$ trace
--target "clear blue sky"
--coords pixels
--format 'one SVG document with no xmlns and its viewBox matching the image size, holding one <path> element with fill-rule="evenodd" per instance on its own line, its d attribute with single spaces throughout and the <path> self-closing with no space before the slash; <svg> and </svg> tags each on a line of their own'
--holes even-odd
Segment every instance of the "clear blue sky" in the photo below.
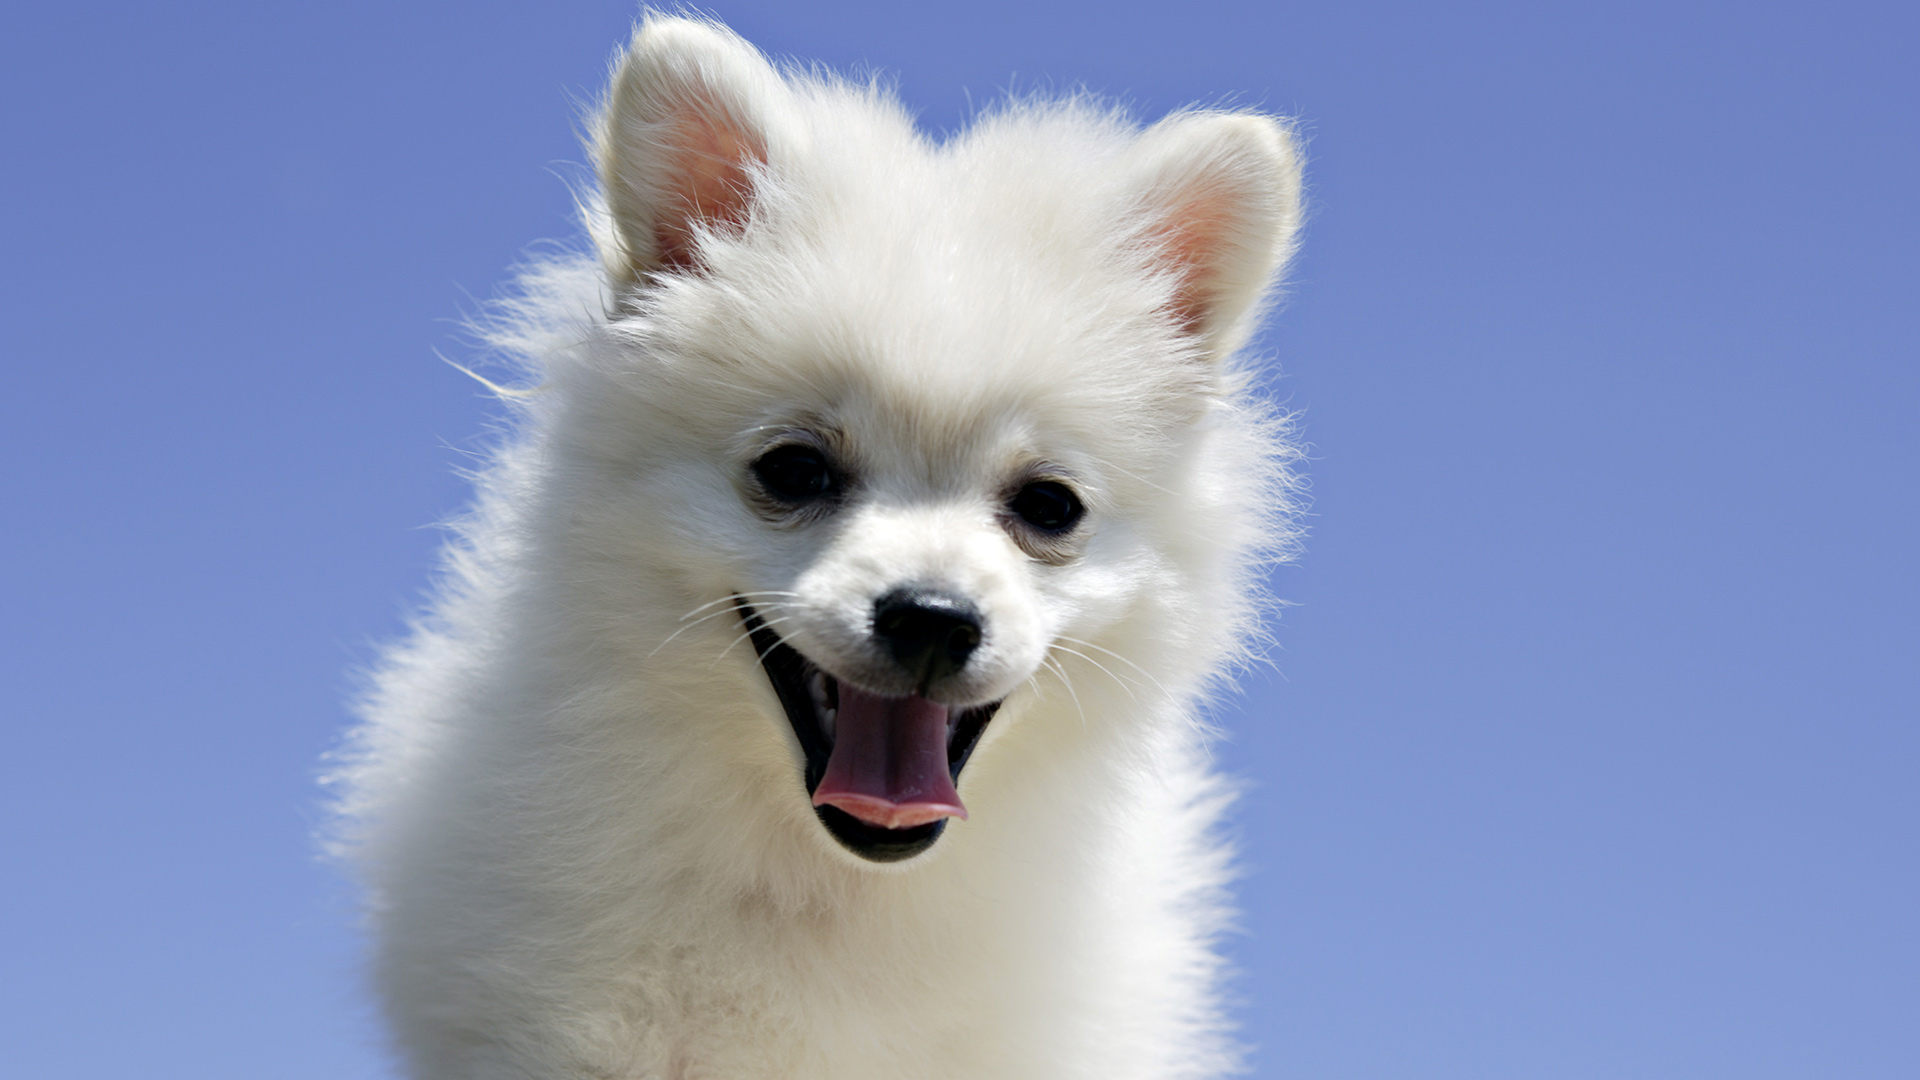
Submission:
<svg viewBox="0 0 1920 1080">
<path fill-rule="evenodd" d="M 1290 600 L 1274 664 L 1232 709 L 1220 761 L 1251 785 L 1241 810 L 1247 931 L 1231 944 L 1260 1075 L 1295 1080 L 1907 1080 L 1920 1074 L 1920 34 L 1909 4 L 1205 4 L 741 2 L 715 9 L 768 52 L 892 72 L 930 130 L 948 130 L 1006 86 L 1085 86 L 1134 101 L 1143 114 L 1224 97 L 1299 116 L 1310 139 L 1313 216 L 1292 302 L 1262 341 L 1314 447 L 1315 530 L 1304 562 L 1277 575 Z M 10 4 L 0 20 L 0 773 L 0 1043 L 10 1077 L 320 1080 L 390 1077 L 358 989 L 349 895 L 312 856 L 316 760 L 341 732 L 347 675 L 416 597 L 489 404 L 434 352 L 462 353 L 457 321 L 535 240 L 568 237 L 576 103 L 594 93 L 635 9 L 620 0 L 571 3 Z"/>
</svg>

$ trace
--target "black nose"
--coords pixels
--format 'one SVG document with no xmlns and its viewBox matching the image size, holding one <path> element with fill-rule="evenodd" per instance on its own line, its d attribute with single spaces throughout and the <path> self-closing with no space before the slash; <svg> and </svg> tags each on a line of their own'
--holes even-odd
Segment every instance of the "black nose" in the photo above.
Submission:
<svg viewBox="0 0 1920 1080">
<path fill-rule="evenodd" d="M 912 675 L 916 692 L 923 692 L 930 684 L 962 669 L 982 638 L 979 614 L 972 604 L 953 595 L 930 589 L 899 589 L 880 598 L 875 604 L 873 623 L 875 635 L 884 643 L 896 661 Z"/>
</svg>

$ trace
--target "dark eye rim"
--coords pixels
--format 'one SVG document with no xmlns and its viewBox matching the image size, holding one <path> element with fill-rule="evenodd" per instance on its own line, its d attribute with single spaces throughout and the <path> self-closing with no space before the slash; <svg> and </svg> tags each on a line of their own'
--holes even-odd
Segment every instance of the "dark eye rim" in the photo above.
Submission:
<svg viewBox="0 0 1920 1080">
<path fill-rule="evenodd" d="M 1086 504 L 1070 482 L 1058 477 L 1042 475 L 1027 478 L 1016 487 L 1006 500 L 1006 506 L 1009 513 L 1026 527 L 1046 536 L 1059 537 L 1071 533 L 1086 517 Z M 1041 488 L 1056 493 L 1065 506 L 1064 518 L 1057 524 L 1048 524 L 1042 520 L 1037 520 L 1021 510 L 1018 504 L 1027 493 Z"/>
<path fill-rule="evenodd" d="M 811 440 L 791 440 L 774 444 L 761 451 L 747 467 L 756 488 L 770 500 L 787 507 L 802 507 L 833 498 L 844 486 L 843 477 L 826 448 Z M 766 466 L 777 454 L 803 452 L 817 457 L 820 466 L 821 482 L 817 490 L 801 493 L 780 490 L 769 478 Z"/>
</svg>

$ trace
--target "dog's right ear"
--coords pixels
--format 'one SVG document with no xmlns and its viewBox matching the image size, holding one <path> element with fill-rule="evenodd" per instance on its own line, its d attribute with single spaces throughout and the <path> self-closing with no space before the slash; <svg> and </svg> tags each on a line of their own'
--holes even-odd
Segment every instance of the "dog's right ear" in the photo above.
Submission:
<svg viewBox="0 0 1920 1080">
<path fill-rule="evenodd" d="M 629 48 L 618 62 L 604 107 L 596 123 L 591 148 L 609 216 L 596 239 L 609 274 L 621 290 L 644 281 L 649 274 L 698 268 L 704 236 L 742 228 L 749 218 L 757 174 L 768 160 L 775 116 L 786 105 L 789 92 L 779 74 L 757 50 L 721 25 L 695 19 L 650 17 L 636 31 Z"/>
<path fill-rule="evenodd" d="M 1248 338 L 1260 302 L 1293 252 L 1301 215 L 1301 161 L 1291 129 L 1275 119 L 1255 113 L 1198 111 L 1172 115 L 1144 133 L 1139 150 L 1145 172 L 1141 201 L 1147 217 L 1144 232 L 1156 268 L 1171 274 L 1174 286 L 1167 312 L 1182 329 L 1196 336 L 1207 355 L 1229 356 Z"/>
</svg>

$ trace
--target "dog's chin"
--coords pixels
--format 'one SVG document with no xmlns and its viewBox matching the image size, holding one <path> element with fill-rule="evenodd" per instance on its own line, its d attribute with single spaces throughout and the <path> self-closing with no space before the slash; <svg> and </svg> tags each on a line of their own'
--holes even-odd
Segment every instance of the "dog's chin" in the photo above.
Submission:
<svg viewBox="0 0 1920 1080">
<path fill-rule="evenodd" d="M 746 602 L 734 600 L 762 665 L 790 723 L 803 754 L 805 789 L 811 799 L 827 775 L 835 743 L 835 720 L 840 688 L 839 680 L 782 640 Z M 867 821 L 834 805 L 814 805 L 813 810 L 825 830 L 846 850 L 870 862 L 891 863 L 910 859 L 929 849 L 944 832 L 947 817 L 894 827 Z M 946 733 L 946 765 L 951 780 L 956 783 L 983 731 L 1002 703 L 996 702 L 951 710 Z"/>
</svg>

